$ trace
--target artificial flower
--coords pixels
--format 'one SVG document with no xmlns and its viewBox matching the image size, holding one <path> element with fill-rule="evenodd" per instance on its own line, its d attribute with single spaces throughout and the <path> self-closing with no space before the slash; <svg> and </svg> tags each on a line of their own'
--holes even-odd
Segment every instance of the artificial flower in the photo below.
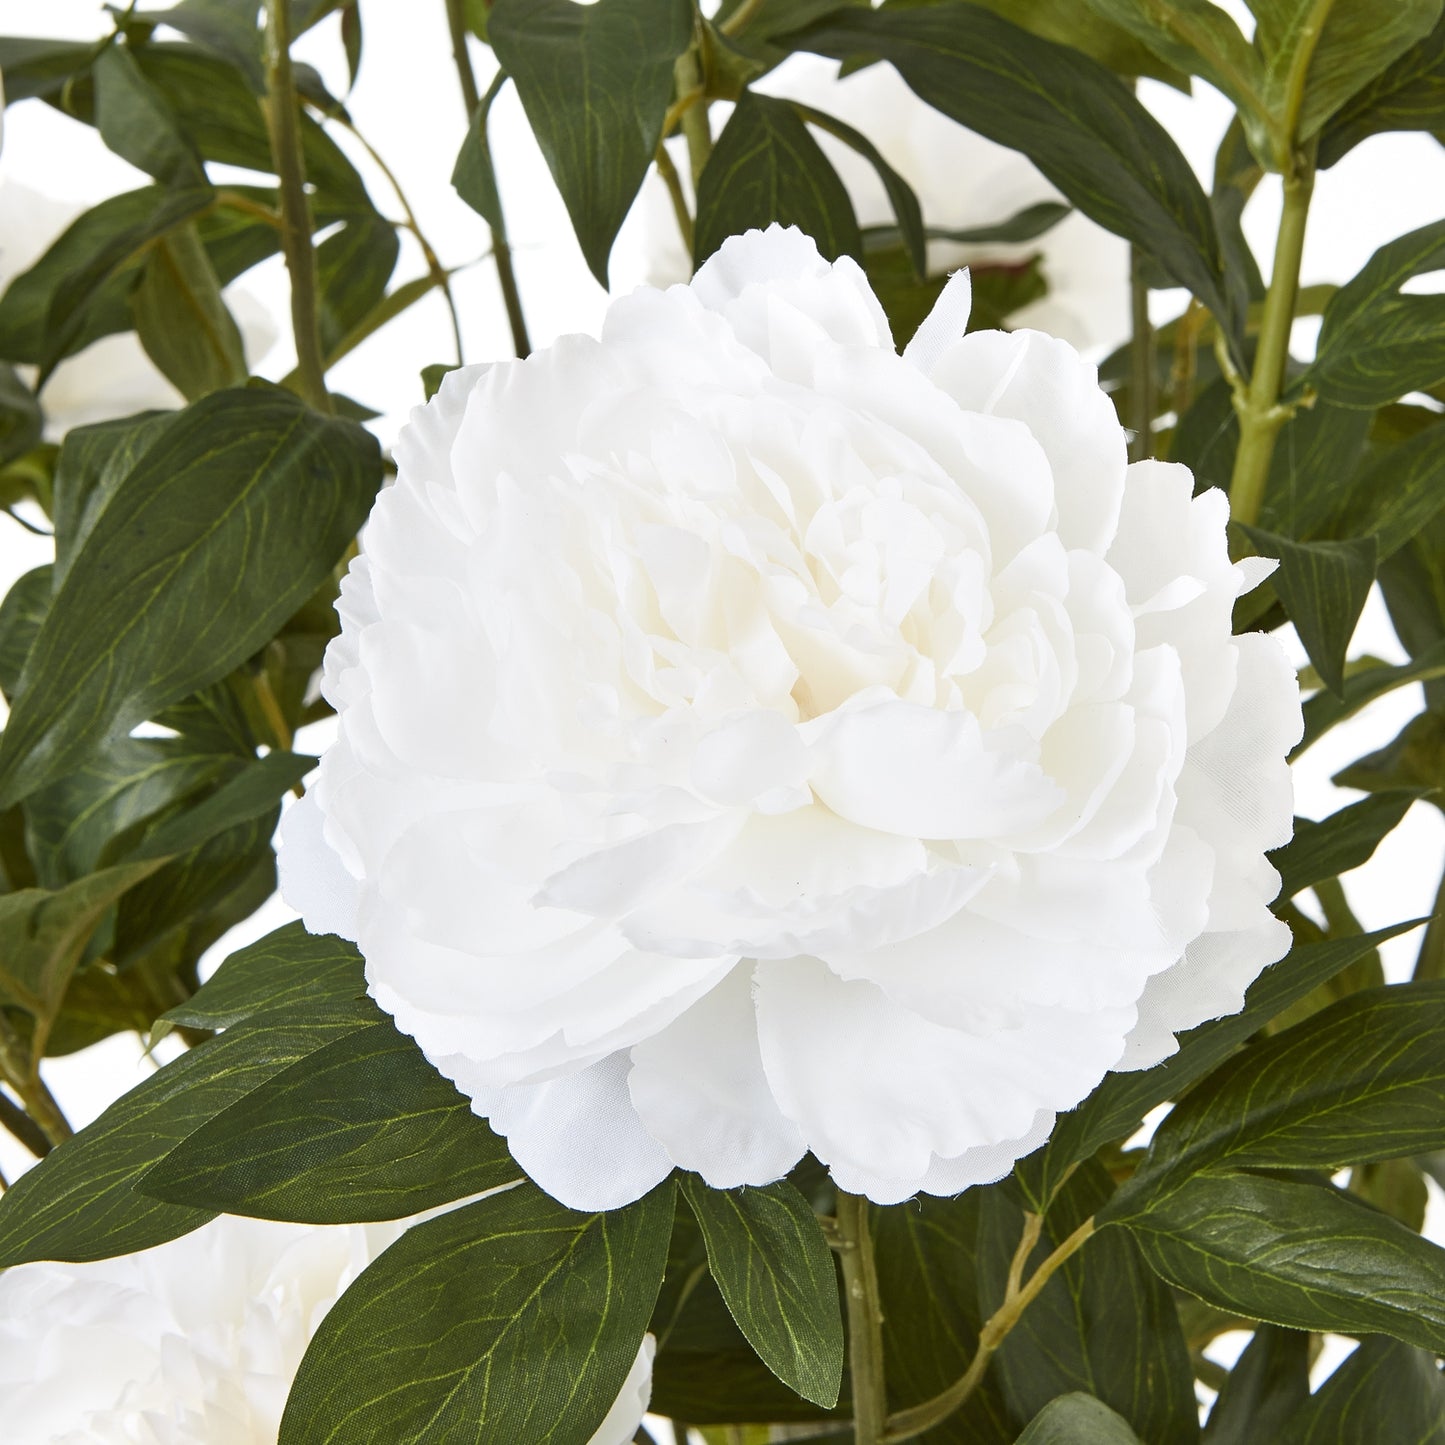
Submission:
<svg viewBox="0 0 1445 1445">
<path fill-rule="evenodd" d="M 1270 565 L 1230 563 L 1224 501 L 1175 464 L 1126 462 L 1124 433 L 1092 370 L 1067 343 L 1034 331 L 965 333 L 968 279 L 960 272 L 901 357 L 858 265 L 826 262 L 801 233 L 776 227 L 730 239 L 689 284 L 614 301 L 599 340 L 572 335 L 526 361 L 454 371 L 397 442 L 398 481 L 381 496 L 344 586 L 322 686 L 340 721 L 314 784 L 283 821 L 282 890 L 312 928 L 358 940 L 371 995 L 501 1134 L 532 1179 L 570 1207 L 610 1208 L 640 1197 L 677 1166 L 721 1188 L 776 1180 L 811 1150 L 842 1188 L 885 1203 L 999 1179 L 1110 1071 L 1162 1060 L 1181 1030 L 1240 1008 L 1245 988 L 1290 942 L 1268 907 L 1279 881 L 1265 854 L 1290 836 L 1288 752 L 1302 727 L 1294 674 L 1272 638 L 1230 635 L 1232 604 Z"/>
</svg>

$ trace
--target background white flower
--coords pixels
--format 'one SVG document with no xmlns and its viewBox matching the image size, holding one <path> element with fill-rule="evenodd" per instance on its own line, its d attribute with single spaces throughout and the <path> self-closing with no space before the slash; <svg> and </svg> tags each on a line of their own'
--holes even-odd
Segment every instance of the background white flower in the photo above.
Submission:
<svg viewBox="0 0 1445 1445">
<path fill-rule="evenodd" d="M 919 99 L 889 63 L 878 63 L 840 79 L 836 62 L 803 52 L 793 54 L 755 86 L 759 92 L 799 101 L 840 118 L 865 134 L 917 194 L 926 225 L 943 229 L 972 229 L 1001 222 L 1030 206 L 1063 198 L 1026 157 L 962 127 Z M 1029 243 L 966 245 L 934 241 L 929 248 L 930 270 L 936 273 L 968 264 L 1015 264 L 1037 253 L 1050 290 L 1047 296 L 1016 311 L 1010 326 L 1035 328 L 1062 337 L 1078 348 L 1107 352 L 1127 338 L 1129 326 L 1128 244 L 1077 211 L 1039 238 Z M 638 205 L 647 263 L 645 280 L 659 287 L 686 281 L 692 270 L 663 184 L 651 174 Z M 857 152 L 828 133 L 811 131 L 845 184 L 862 227 L 893 225 L 896 218 L 875 168 Z M 732 107 L 720 103 L 713 107 L 713 131 L 719 131 Z M 672 143 L 684 182 L 689 172 L 681 141 Z"/>
<path fill-rule="evenodd" d="M 282 886 L 311 928 L 359 939 L 372 995 L 499 1131 L 534 1180 L 572 1207 L 607 1208 L 635 1199 L 678 1165 L 721 1187 L 774 1180 L 811 1149 L 842 1187 L 886 1203 L 999 1178 L 1112 1068 L 1147 1065 L 1172 1051 L 1174 1032 L 1239 1007 L 1245 987 L 1290 941 L 1267 907 L 1279 883 L 1263 852 L 1289 837 L 1292 794 L 1284 755 L 1301 730 L 1295 678 L 1274 640 L 1229 635 L 1233 599 L 1260 571 L 1229 563 L 1222 495 L 1194 496 L 1186 468 L 1126 461 L 1123 432 L 1092 371 L 1066 343 L 1032 331 L 963 334 L 968 280 L 957 277 L 902 359 L 857 265 L 825 263 L 800 233 L 775 228 L 730 240 L 687 287 L 638 292 L 612 305 L 600 342 L 572 336 L 528 361 L 453 373 L 397 444 L 398 483 L 382 495 L 344 589 L 323 686 L 341 721 L 316 783 L 283 824 Z"/>
<path fill-rule="evenodd" d="M 306 1347 L 330 1307 L 365 1266 L 403 1231 L 406 1225 L 306 1226 L 222 1216 L 187 1236 L 138 1254 L 88 1264 L 28 1264 L 0 1275 L 0 1383 L 6 1445 L 275 1445 L 286 1397 Z M 589 1445 L 626 1445 L 635 1435 L 650 1397 L 654 1341 L 648 1335 L 615 1405 Z"/>
<path fill-rule="evenodd" d="M 184 406 L 184 398 L 153 365 L 133 331 L 105 336 L 56 366 L 41 394 L 47 440 L 58 440 L 71 428 L 151 409 L 169 409 Z M 30 268 L 87 207 L 75 202 L 55 199 L 13 179 L 0 177 L 0 294 L 16 276 Z M 247 363 L 253 370 L 277 340 L 275 320 L 244 287 L 232 285 L 224 292 L 241 332 Z"/>
</svg>

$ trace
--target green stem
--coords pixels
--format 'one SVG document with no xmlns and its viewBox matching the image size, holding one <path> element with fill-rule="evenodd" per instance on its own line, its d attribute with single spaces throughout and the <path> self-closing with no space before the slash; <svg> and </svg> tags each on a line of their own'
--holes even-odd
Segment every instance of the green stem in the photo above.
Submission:
<svg viewBox="0 0 1445 1445">
<path fill-rule="evenodd" d="M 520 359 L 529 356 L 531 348 L 504 220 L 500 216 L 499 202 L 499 224 L 490 227 L 491 243 L 515 353 Z M 449 30 L 454 62 L 469 122 L 474 118 L 482 102 L 468 51 L 464 0 L 446 0 Z"/>
<path fill-rule="evenodd" d="M 880 1294 L 866 1198 L 841 1192 L 837 1196 L 836 1218 L 839 1251 L 849 1329 L 849 1358 L 856 1445 L 881 1445 L 886 1430 L 887 1412 Z"/>
<path fill-rule="evenodd" d="M 707 102 L 703 101 L 689 105 L 683 110 L 680 120 L 682 132 L 687 142 L 693 191 L 696 196 L 701 174 L 711 153 L 713 143 Z M 679 97 L 685 97 L 703 88 L 703 77 L 697 49 L 693 47 L 678 57 L 674 67 L 676 89 Z"/>
<path fill-rule="evenodd" d="M 664 144 L 659 142 L 654 162 L 668 192 L 681 238 L 690 260 L 694 249 L 694 228 L 679 174 Z"/>
<path fill-rule="evenodd" d="M 37 1158 L 44 1158 L 53 1148 L 51 1141 L 30 1116 L 5 1094 L 0 1093 L 0 1124 Z"/>
<path fill-rule="evenodd" d="M 1295 408 L 1280 403 L 1299 288 L 1299 277 L 1314 174 L 1313 154 L 1302 157 L 1292 173 L 1284 176 L 1284 197 L 1271 282 L 1265 300 L 1255 361 L 1247 389 L 1235 391 L 1234 403 L 1240 426 L 1240 438 L 1230 489 L 1232 519 L 1252 525 L 1259 516 L 1277 436 Z"/>
<path fill-rule="evenodd" d="M 328 414 L 332 409 L 326 386 L 320 338 L 315 262 L 299 124 L 299 109 L 290 56 L 290 20 L 287 0 L 266 0 L 267 93 L 265 106 L 273 166 L 279 179 L 282 215 L 282 248 L 291 284 L 291 309 L 300 394 L 316 409 Z"/>
<path fill-rule="evenodd" d="M 1432 918 L 1427 927 L 1416 962 L 1413 974 L 1414 981 L 1437 980 L 1445 979 L 1445 918 L 1441 918 L 1445 910 L 1445 876 L 1442 876 L 1432 913 Z"/>
<path fill-rule="evenodd" d="M 1049 1281 L 1053 1274 L 1091 1238 L 1096 1228 L 1092 1217 L 1086 1220 L 1042 1262 L 1027 1282 L 1022 1282 L 1022 1271 L 1039 1237 L 1041 1221 L 1037 1215 L 1027 1215 L 1024 1232 L 1010 1268 L 1004 1301 L 983 1326 L 973 1361 L 964 1376 L 934 1398 L 889 1417 L 882 1445 L 899 1445 L 943 1423 L 967 1401 L 979 1385 L 991 1359 L 1024 1312 Z"/>
<path fill-rule="evenodd" d="M 1152 433 L 1155 409 L 1155 338 L 1149 315 L 1149 290 L 1145 278 L 1143 253 L 1137 248 L 1130 247 L 1130 270 L 1132 330 L 1130 348 L 1131 383 L 1131 428 L 1134 434 L 1129 449 L 1129 461 L 1145 460 L 1152 455 Z"/>
<path fill-rule="evenodd" d="M 0 1073 L 19 1098 L 27 1114 L 52 1145 L 58 1145 L 72 1136 L 73 1131 L 58 1104 L 41 1078 L 38 1060 L 33 1060 L 7 1017 L 0 1011 Z"/>
</svg>

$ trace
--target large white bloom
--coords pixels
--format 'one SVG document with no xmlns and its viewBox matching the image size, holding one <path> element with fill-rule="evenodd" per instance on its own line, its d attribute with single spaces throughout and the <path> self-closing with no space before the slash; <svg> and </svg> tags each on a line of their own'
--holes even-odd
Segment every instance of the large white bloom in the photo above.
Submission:
<svg viewBox="0 0 1445 1445">
<path fill-rule="evenodd" d="M 322 1227 L 274 1223 L 223 1216 L 185 1237 L 138 1254 L 89 1264 L 30 1264 L 11 1269 L 0 1278 L 0 1396 L 4 1402 L 3 1437 L 8 1445 L 274 1445 L 290 1384 L 316 1327 L 350 1282 L 405 1227 L 400 1225 Z M 653 1341 L 648 1337 L 615 1405 L 590 1445 L 624 1445 L 632 1440 L 650 1397 Z"/>
<path fill-rule="evenodd" d="M 133 331 L 102 337 L 55 367 L 41 394 L 48 439 L 59 440 L 71 428 L 149 410 L 182 407 L 185 399 L 153 365 Z M 0 294 L 21 273 L 32 267 L 86 207 L 76 202 L 55 199 L 13 179 L 0 177 Z M 227 287 L 226 297 L 238 321 L 249 367 L 255 366 L 276 341 L 275 325 L 265 308 L 242 286 Z"/>
<path fill-rule="evenodd" d="M 1026 207 L 1062 197 L 1025 156 L 966 129 L 919 99 L 889 63 L 879 63 L 839 78 L 837 62 L 803 52 L 793 54 L 757 84 L 758 91 L 804 103 L 842 119 L 862 131 L 917 194 L 926 224 L 946 230 L 973 229 L 1002 222 Z M 1039 329 L 1101 353 L 1126 340 L 1129 324 L 1128 244 L 1076 211 L 1037 240 L 1021 244 L 933 242 L 928 249 L 933 273 L 967 264 L 1013 265 L 1038 252 L 1050 294 L 1018 310 L 1010 325 Z M 638 238 L 646 258 L 646 279 L 656 286 L 685 281 L 692 271 L 664 185 L 651 174 L 638 207 Z M 862 227 L 894 225 L 894 211 L 874 167 L 846 143 L 815 129 L 812 133 L 841 177 Z M 671 142 L 684 181 L 689 173 L 683 141 Z M 714 105 L 714 128 L 718 129 L 731 107 Z"/>
<path fill-rule="evenodd" d="M 1301 730 L 1295 678 L 1274 640 L 1229 634 L 1234 597 L 1260 573 L 1229 563 L 1222 494 L 1195 496 L 1185 467 L 1126 463 L 1124 436 L 1093 372 L 1066 343 L 1032 331 L 963 335 L 968 279 L 960 274 L 901 359 L 858 266 L 822 262 L 810 240 L 776 228 L 730 240 L 689 285 L 615 301 L 599 341 L 573 336 L 527 361 L 453 373 L 398 441 L 398 483 L 382 495 L 344 589 L 322 686 L 340 714 L 339 740 L 283 826 L 283 888 L 311 927 L 358 939 L 373 996 L 507 1139 L 521 1167 L 565 1204 L 596 1209 L 632 1201 L 678 1165 L 721 1187 L 774 1180 L 811 1149 L 842 1187 L 885 1203 L 999 1178 L 1112 1068 L 1148 1065 L 1173 1051 L 1175 1032 L 1240 1007 L 1244 988 L 1290 941 L 1267 907 L 1279 880 L 1263 854 L 1291 830 L 1286 752 Z"/>
</svg>

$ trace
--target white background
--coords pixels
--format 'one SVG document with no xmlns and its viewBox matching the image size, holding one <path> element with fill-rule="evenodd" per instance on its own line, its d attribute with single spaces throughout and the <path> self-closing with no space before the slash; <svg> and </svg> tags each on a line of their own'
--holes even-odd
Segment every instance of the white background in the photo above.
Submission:
<svg viewBox="0 0 1445 1445">
<path fill-rule="evenodd" d="M 360 128 L 401 177 L 420 221 L 447 266 L 471 263 L 455 281 L 468 362 L 509 355 L 509 339 L 482 223 L 453 193 L 448 179 L 466 124 L 452 66 L 441 0 L 371 0 L 364 5 L 365 51 L 359 81 L 347 104 Z M 1445 190 L 1445 151 L 1428 135 L 1401 135 L 1370 139 L 1319 179 L 1305 252 L 1303 282 L 1344 281 L 1385 241 L 1439 217 Z M 494 107 L 491 134 L 534 346 L 567 331 L 596 331 L 608 298 L 583 264 L 564 211 L 510 86 Z M 7 116 L 0 176 L 86 205 L 145 179 L 103 148 L 94 133 L 36 101 L 13 106 Z M 442 301 L 435 293 L 335 368 L 334 387 L 386 411 L 376 429 L 386 442 L 422 395 L 418 372 L 427 363 L 456 360 Z M 1369 864 L 1345 880 L 1352 903 L 1367 927 L 1382 926 L 1429 910 L 1445 855 L 1445 821 L 1437 810 L 1418 803 Z M 1387 697 L 1316 746 L 1297 769 L 1297 812 L 1320 817 L 1349 799 L 1328 780 L 1341 765 L 1389 740 L 1421 704 L 1417 687 Z M 87 1122 L 149 1067 L 133 1037 L 125 1036 L 47 1066 L 51 1083 L 76 1126 Z M 1227 102 L 1200 82 L 1191 98 L 1146 81 L 1140 92 L 1208 183 L 1215 148 L 1231 114 Z M 0 0 L 0 33 L 92 38 L 109 27 L 94 0 Z M 47 559 L 44 543 L 0 517 L 0 592 L 23 571 Z M 1246 212 L 1245 229 L 1267 273 L 1280 206 L 1278 182 L 1264 183 Z M 335 91 L 344 92 L 347 79 L 333 21 L 301 41 L 297 53 L 317 66 Z M 613 265 L 614 285 L 625 290 L 646 275 L 646 229 L 634 215 L 619 242 Z M 1359 625 L 1354 648 L 1396 661 L 1404 657 L 1376 596 Z M 284 324 L 287 282 L 278 260 L 255 270 L 243 283 Z M 291 916 L 277 899 L 215 949 L 213 960 Z M 1385 946 L 1386 967 L 1392 980 L 1409 976 L 1419 933 Z M 398 214 L 393 196 L 346 136 L 337 139 L 356 158 L 384 212 Z M 295 357 L 282 339 L 259 368 L 274 379 L 288 371 Z M 28 1154 L 0 1137 L 0 1166 L 11 1179 L 29 1163 Z M 398 280 L 423 272 L 418 251 L 407 237 Z M 1165 293 L 1154 298 L 1157 320 L 1177 313 L 1179 298 Z M 1308 351 L 1316 323 L 1299 323 L 1296 351 Z M 474 56 L 483 85 L 491 68 L 485 50 Z M 301 739 L 302 746 L 324 746 L 323 736 Z M 867 130 L 867 117 L 843 115 Z"/>
</svg>

